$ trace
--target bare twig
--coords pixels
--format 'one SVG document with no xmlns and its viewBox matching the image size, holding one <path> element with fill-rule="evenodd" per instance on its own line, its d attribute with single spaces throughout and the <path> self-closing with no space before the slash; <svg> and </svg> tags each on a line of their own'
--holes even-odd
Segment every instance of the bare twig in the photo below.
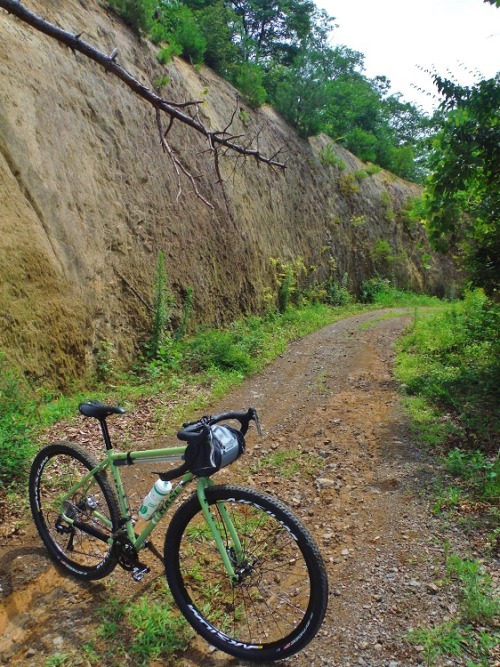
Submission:
<svg viewBox="0 0 500 667">
<path fill-rule="evenodd" d="M 280 170 L 285 169 L 285 164 L 263 155 L 258 150 L 240 145 L 225 137 L 223 133 L 211 131 L 198 119 L 182 112 L 180 108 L 192 107 L 197 113 L 199 102 L 185 102 L 181 104 L 170 102 L 155 93 L 137 80 L 126 70 L 116 62 L 118 53 L 114 51 L 108 56 L 81 39 L 82 32 L 74 34 L 66 31 L 52 24 L 28 9 L 17 0 L 0 0 L 0 7 L 23 21 L 34 28 L 94 61 L 121 80 L 135 93 L 151 104 L 154 108 L 167 114 L 173 119 L 178 120 L 207 138 L 211 146 L 221 146 L 240 155 L 252 157 L 258 162 Z M 186 174 L 185 170 L 177 161 L 177 166 Z"/>
<path fill-rule="evenodd" d="M 173 123 L 173 119 L 171 117 L 169 126 L 164 133 L 163 130 L 161 120 L 161 114 L 159 109 L 156 109 L 156 116 L 157 124 L 160 136 L 160 142 L 164 151 L 169 155 L 178 178 L 178 192 L 176 200 L 178 202 L 182 193 L 182 184 L 180 176 L 181 172 L 188 178 L 192 185 L 195 195 L 206 205 L 213 210 L 215 208 L 199 191 L 195 178 L 184 166 L 176 155 L 167 141 L 166 137 Z"/>
</svg>

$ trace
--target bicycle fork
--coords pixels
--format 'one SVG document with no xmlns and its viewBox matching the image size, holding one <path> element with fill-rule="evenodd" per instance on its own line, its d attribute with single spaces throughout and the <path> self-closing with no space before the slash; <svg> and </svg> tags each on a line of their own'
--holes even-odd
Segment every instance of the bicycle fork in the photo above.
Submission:
<svg viewBox="0 0 500 667">
<path fill-rule="evenodd" d="M 208 478 L 198 478 L 197 493 L 201 508 L 208 526 L 215 541 L 217 547 L 230 580 L 232 584 L 240 582 L 240 576 L 235 569 L 234 565 L 242 563 L 243 557 L 243 549 L 235 527 L 223 502 L 217 502 L 217 509 L 221 517 L 226 539 L 228 535 L 233 545 L 228 548 L 225 543 L 215 520 L 210 509 L 205 493 L 206 489 L 215 484 Z"/>
</svg>

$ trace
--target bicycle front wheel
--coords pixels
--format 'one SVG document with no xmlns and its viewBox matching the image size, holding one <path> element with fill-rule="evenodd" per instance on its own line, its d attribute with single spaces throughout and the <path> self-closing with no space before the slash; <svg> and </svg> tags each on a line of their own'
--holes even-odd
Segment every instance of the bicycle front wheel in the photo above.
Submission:
<svg viewBox="0 0 500 667">
<path fill-rule="evenodd" d="M 90 476 L 82 485 L 78 486 L 86 475 L 97 465 L 93 458 L 79 446 L 63 443 L 48 445 L 38 453 L 32 465 L 29 481 L 29 497 L 32 514 L 39 533 L 53 560 L 78 578 L 85 580 L 99 579 L 110 573 L 118 562 L 110 538 L 119 525 L 119 512 L 116 497 L 104 473 L 100 472 Z"/>
<path fill-rule="evenodd" d="M 235 486 L 214 486 L 206 489 L 206 498 L 238 580 L 231 582 L 204 516 L 197 496 L 193 495 L 178 509 L 169 526 L 165 541 L 165 563 L 167 579 L 174 598 L 184 616 L 197 632 L 212 645 L 235 657 L 253 661 L 270 661 L 283 659 L 302 649 L 315 636 L 321 625 L 326 611 L 328 592 L 327 578 L 322 558 L 310 534 L 288 508 L 276 499 L 257 491 Z M 234 543 L 224 515 L 229 518 L 237 533 L 239 544 Z"/>
</svg>

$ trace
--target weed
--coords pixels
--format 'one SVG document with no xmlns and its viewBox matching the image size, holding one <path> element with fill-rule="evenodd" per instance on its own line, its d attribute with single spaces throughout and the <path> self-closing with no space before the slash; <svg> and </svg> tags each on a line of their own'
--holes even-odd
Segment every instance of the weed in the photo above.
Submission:
<svg viewBox="0 0 500 667">
<path fill-rule="evenodd" d="M 338 167 L 339 171 L 343 171 L 346 167 L 345 163 L 339 158 L 335 151 L 335 144 L 331 142 L 319 151 L 319 158 L 322 165 L 327 166 L 333 166 Z"/>
<path fill-rule="evenodd" d="M 402 290 L 393 285 L 389 279 L 378 276 L 362 282 L 359 300 L 363 303 L 372 303 L 384 307 L 423 306 L 436 306 L 442 303 L 438 298 L 423 294 L 418 294 L 408 291 Z"/>
<path fill-rule="evenodd" d="M 299 472 L 303 475 L 309 475 L 314 476 L 317 472 L 318 468 L 322 465 L 322 461 L 319 457 L 306 454 L 298 449 L 291 448 L 285 450 L 273 451 L 263 456 L 251 469 L 253 473 L 262 471 L 263 469 L 270 470 L 283 477 L 288 478 L 292 477 Z"/>
<path fill-rule="evenodd" d="M 250 121 L 250 116 L 247 111 L 243 108 L 240 108 L 239 114 L 239 118 L 243 125 L 246 127 L 249 125 Z"/>
<path fill-rule="evenodd" d="M 349 221 L 349 224 L 354 227 L 358 227 L 363 225 L 366 224 L 366 216 L 364 215 L 361 215 L 357 216 L 352 216 Z"/>
<path fill-rule="evenodd" d="M 409 633 L 408 639 L 411 643 L 416 644 L 422 647 L 422 655 L 428 666 L 434 665 L 437 658 L 447 655 L 457 656 L 462 654 L 464 638 L 456 621 L 451 621 L 446 623 L 428 628 L 420 628 Z"/>
<path fill-rule="evenodd" d="M 384 264 L 392 264 L 395 260 L 394 249 L 388 241 L 384 239 L 377 239 L 374 244 L 370 251 L 370 255 L 374 261 L 380 262 Z"/>
<path fill-rule="evenodd" d="M 242 342 L 236 342 L 230 331 L 207 331 L 198 334 L 188 345 L 187 352 L 191 367 L 195 371 L 211 369 L 219 369 L 229 371 L 237 371 L 243 374 L 249 374 L 254 368 L 253 358 Z"/>
<path fill-rule="evenodd" d="M 172 309 L 174 302 L 174 297 L 167 286 L 167 276 L 165 264 L 165 255 L 161 250 L 158 254 L 154 282 L 153 308 L 151 328 L 151 338 L 147 348 L 147 353 L 150 358 L 157 358 L 160 350 L 165 342 L 167 334 L 167 326 L 170 320 Z"/>
<path fill-rule="evenodd" d="M 458 424 L 462 433 L 462 449 L 479 450 L 492 457 L 497 456 L 495 444 L 498 440 L 500 432 L 500 415 L 498 411 L 500 363 L 500 306 L 490 303 L 480 289 L 466 294 L 463 302 L 451 304 L 446 308 L 435 312 L 432 317 L 422 318 L 414 329 L 401 343 L 398 364 L 398 373 L 409 393 L 420 396 L 433 405 L 439 405 L 441 411 Z M 483 461 L 482 481 L 494 491 L 496 484 L 497 464 L 486 468 Z"/>
<path fill-rule="evenodd" d="M 347 198 L 351 197 L 356 194 L 360 193 L 360 188 L 353 173 L 350 172 L 342 175 L 339 180 L 339 189 L 341 194 Z"/>
<path fill-rule="evenodd" d="M 109 341 L 100 341 L 95 352 L 95 372 L 97 381 L 103 383 L 108 382 L 113 376 L 115 372 L 116 358 L 114 344 Z"/>
<path fill-rule="evenodd" d="M 291 304 L 297 305 L 299 300 L 300 293 L 299 288 L 299 284 L 301 277 L 307 274 L 307 269 L 301 257 L 297 257 L 295 260 L 287 262 L 278 258 L 271 258 L 271 264 L 274 274 L 274 280 L 277 292 L 277 305 L 279 313 L 284 313 Z"/>
<path fill-rule="evenodd" d="M 154 85 L 157 89 L 157 90 L 161 91 L 161 89 L 167 86 L 170 82 L 170 81 L 169 77 L 165 76 L 159 76 L 154 79 Z"/>
<path fill-rule="evenodd" d="M 500 460 L 497 456 L 493 457 L 487 457 L 484 453 L 479 450 L 468 451 L 459 448 L 455 448 L 447 454 L 444 460 L 445 467 L 450 473 L 466 481 L 469 488 L 471 488 L 476 496 L 483 500 L 494 501 L 500 497 Z"/>
<path fill-rule="evenodd" d="M 179 614 L 174 612 L 172 605 L 165 600 L 159 602 L 153 601 L 145 596 L 137 602 L 130 605 L 127 614 L 127 619 L 133 631 L 133 638 L 128 649 L 128 653 L 136 658 L 137 664 L 145 665 L 161 656 L 165 658 L 179 650 L 186 650 L 192 633 L 188 628 L 187 623 Z"/>
<path fill-rule="evenodd" d="M 341 281 L 339 284 L 331 275 L 327 280 L 325 284 L 326 298 L 327 303 L 332 306 L 344 306 L 351 302 L 351 296 L 348 290 L 348 274 L 344 273 Z"/>
<path fill-rule="evenodd" d="M 4 488 L 10 485 L 24 474 L 27 463 L 33 453 L 34 447 L 32 443 L 35 427 L 38 422 L 36 398 L 34 393 L 24 378 L 1 352 L 0 355 L 0 488 Z"/>
<path fill-rule="evenodd" d="M 464 560 L 453 554 L 447 558 L 447 568 L 450 574 L 458 579 L 461 585 L 463 600 L 461 609 L 463 620 L 469 623 L 491 623 L 500 613 L 500 598 L 494 595 L 491 579 L 482 569 L 478 561 Z"/>
</svg>

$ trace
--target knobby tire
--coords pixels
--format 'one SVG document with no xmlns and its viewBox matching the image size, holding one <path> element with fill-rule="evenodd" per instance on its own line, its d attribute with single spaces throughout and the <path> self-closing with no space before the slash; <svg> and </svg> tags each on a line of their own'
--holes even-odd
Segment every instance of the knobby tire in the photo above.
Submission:
<svg viewBox="0 0 500 667">
<path fill-rule="evenodd" d="M 271 661 L 283 659 L 299 651 L 311 641 L 321 626 L 326 610 L 328 594 L 327 576 L 321 555 L 308 531 L 286 506 L 272 497 L 255 490 L 236 486 L 214 486 L 206 489 L 206 498 L 239 578 L 238 583 L 231 583 L 203 514 L 196 493 L 176 511 L 168 528 L 165 540 L 165 564 L 167 580 L 174 598 L 184 616 L 197 632 L 212 645 L 235 657 L 251 661 Z M 237 530 L 243 553 L 239 558 L 223 523 L 218 507 L 218 502 L 223 502 Z"/>
<path fill-rule="evenodd" d="M 83 580 L 95 580 L 107 576 L 117 564 L 115 549 L 107 542 L 63 520 L 60 513 L 61 499 L 86 473 L 96 467 L 97 463 L 84 449 L 76 445 L 64 443 L 56 443 L 46 447 L 37 454 L 32 465 L 29 480 L 29 499 L 34 522 L 51 558 L 74 576 Z M 116 496 L 104 472 L 92 476 L 83 489 L 79 490 L 65 502 L 64 513 L 74 521 L 110 537 L 119 525 L 119 511 Z"/>
</svg>

